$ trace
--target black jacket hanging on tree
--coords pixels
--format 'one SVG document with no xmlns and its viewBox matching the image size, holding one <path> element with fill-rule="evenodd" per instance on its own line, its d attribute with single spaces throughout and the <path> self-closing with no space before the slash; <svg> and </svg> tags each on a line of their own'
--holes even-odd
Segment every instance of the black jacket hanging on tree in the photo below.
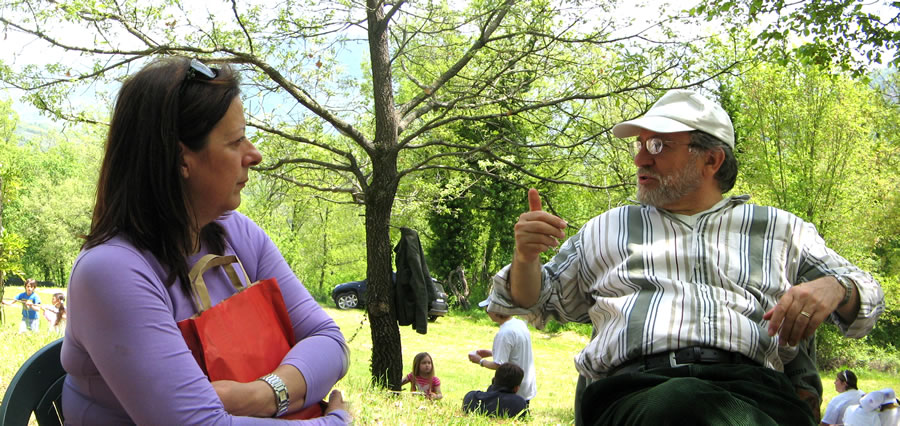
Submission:
<svg viewBox="0 0 900 426">
<path fill-rule="evenodd" d="M 436 298 L 436 292 L 434 288 L 417 232 L 409 228 L 400 227 L 401 237 L 394 249 L 395 253 L 396 274 L 395 291 L 395 310 L 398 322 L 400 326 L 411 325 L 420 334 L 427 334 L 428 314 L 431 301 Z"/>
</svg>

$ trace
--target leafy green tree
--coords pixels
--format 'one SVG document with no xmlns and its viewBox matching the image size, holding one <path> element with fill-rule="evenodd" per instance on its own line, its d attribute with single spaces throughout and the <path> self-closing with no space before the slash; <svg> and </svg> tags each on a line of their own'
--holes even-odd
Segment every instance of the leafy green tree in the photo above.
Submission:
<svg viewBox="0 0 900 426">
<path fill-rule="evenodd" d="M 17 194 L 16 188 L 17 184 L 16 177 L 17 171 L 12 166 L 17 158 L 14 151 L 16 145 L 15 130 L 17 122 L 17 115 L 11 110 L 11 101 L 0 101 L 0 300 L 4 295 L 5 276 L 7 272 L 21 270 L 21 260 L 24 248 L 24 244 L 19 236 L 4 228 L 4 208 Z M 4 320 L 4 312 L 0 308 L 0 325 Z"/>
<path fill-rule="evenodd" d="M 607 143 L 606 135 L 611 124 L 641 113 L 662 89 L 700 84 L 732 69 L 733 62 L 711 63 L 697 53 L 703 44 L 674 34 L 669 17 L 637 28 L 619 15 L 617 0 L 566 2 L 492 0 L 465 4 L 356 1 L 234 3 L 197 13 L 178 0 L 134 2 L 92 1 L 9 0 L 0 19 L 8 31 L 27 34 L 37 43 L 92 59 L 94 65 L 85 70 L 68 61 L 24 68 L 4 74 L 5 83 L 27 90 L 32 103 L 58 118 L 103 122 L 103 117 L 68 108 L 70 96 L 86 84 L 103 91 L 105 81 L 120 79 L 133 66 L 152 56 L 175 54 L 197 56 L 208 62 L 227 62 L 240 67 L 247 79 L 248 125 L 256 130 L 264 153 L 271 144 L 297 156 L 272 157 L 256 169 L 263 174 L 303 187 L 342 196 L 365 207 L 366 265 L 369 282 L 368 309 L 373 341 L 372 371 L 374 382 L 398 389 L 402 370 L 401 341 L 391 301 L 391 227 L 398 190 L 415 192 L 410 180 L 433 170 L 457 167 L 459 172 L 494 178 L 493 174 L 454 160 L 476 153 L 540 182 L 574 184 L 601 191 L 622 186 L 624 182 L 586 183 L 562 167 L 547 167 L 548 158 L 579 159 Z M 448 138 L 447 126 L 496 120 L 511 116 L 541 128 L 546 140 L 489 138 L 474 143 Z M 362 77 L 341 67 L 346 57 L 363 57 Z M 516 152 L 531 151 L 530 157 L 508 155 L 512 146 Z M 66 37 L 75 27 L 82 38 Z M 575 125 L 586 118 L 591 125 Z"/>
<path fill-rule="evenodd" d="M 867 264 L 882 228 L 870 208 L 873 202 L 885 200 L 895 189 L 882 164 L 891 151 L 877 132 L 879 117 L 885 111 L 879 108 L 879 93 L 866 85 L 842 76 L 827 74 L 812 66 L 762 64 L 748 71 L 723 90 L 726 106 L 734 121 L 738 137 L 737 156 L 741 166 L 737 191 L 752 193 L 759 203 L 774 205 L 792 212 L 813 223 L 834 248 L 850 259 Z"/>
<path fill-rule="evenodd" d="M 866 2 L 855 0 L 835 0 L 831 1 L 811 0 L 792 1 L 778 0 L 704 0 L 692 11 L 709 19 L 724 19 L 734 27 L 741 28 L 760 24 L 765 27 L 755 38 L 756 46 L 763 49 L 773 45 L 778 52 L 784 46 L 799 43 L 792 53 L 804 63 L 814 64 L 828 68 L 835 65 L 844 70 L 850 70 L 857 76 L 864 76 L 868 64 L 874 63 L 881 64 L 887 62 L 895 67 L 900 64 L 900 56 L 895 55 L 900 45 L 900 3 L 884 1 Z M 778 57 L 784 66 L 792 58 L 778 53 Z M 893 56 L 886 61 L 882 58 L 885 53 Z"/>
<path fill-rule="evenodd" d="M 772 205 L 788 210 L 813 223 L 832 248 L 855 263 L 879 277 L 889 301 L 897 297 L 897 276 L 886 273 L 879 250 L 890 250 L 892 235 L 896 235 L 897 171 L 892 164 L 896 162 L 899 145 L 890 129 L 897 124 L 896 106 L 887 101 L 880 90 L 845 76 L 826 73 L 816 66 L 799 64 L 760 64 L 723 86 L 720 95 L 735 124 L 740 171 L 735 193 L 751 193 L 756 203 Z M 888 305 L 888 309 L 865 342 L 852 342 L 840 338 L 837 328 L 825 326 L 817 334 L 819 366 L 834 368 L 854 362 L 847 355 L 861 351 L 851 349 L 865 344 L 890 348 L 900 332 L 897 328 L 900 312 Z"/>
<path fill-rule="evenodd" d="M 21 264 L 25 275 L 51 281 L 62 286 L 67 282 L 69 270 L 82 245 L 80 237 L 89 230 L 100 147 L 97 134 L 83 133 L 75 126 L 67 134 L 67 139 L 48 133 L 43 134 L 36 140 L 28 140 L 13 148 L 18 174 L 19 185 L 16 200 L 8 204 L 6 226 L 25 241 L 25 249 Z"/>
<path fill-rule="evenodd" d="M 338 283 L 362 279 L 365 275 L 365 245 L 360 243 L 365 240 L 364 230 L 357 206 L 322 199 L 321 192 L 299 188 L 280 179 L 253 179 L 247 189 L 240 210 L 254 218 L 259 225 L 264 228 L 280 250 L 285 259 L 309 291 L 319 300 L 329 299 L 331 287 Z"/>
</svg>

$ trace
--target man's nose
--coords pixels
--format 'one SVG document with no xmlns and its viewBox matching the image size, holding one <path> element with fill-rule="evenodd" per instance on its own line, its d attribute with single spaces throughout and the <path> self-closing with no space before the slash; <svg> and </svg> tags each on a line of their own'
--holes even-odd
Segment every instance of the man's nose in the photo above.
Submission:
<svg viewBox="0 0 900 426">
<path fill-rule="evenodd" d="M 634 164 L 638 167 L 649 167 L 653 165 L 655 160 L 653 155 L 649 153 L 642 143 L 639 150 L 634 157 Z"/>
</svg>

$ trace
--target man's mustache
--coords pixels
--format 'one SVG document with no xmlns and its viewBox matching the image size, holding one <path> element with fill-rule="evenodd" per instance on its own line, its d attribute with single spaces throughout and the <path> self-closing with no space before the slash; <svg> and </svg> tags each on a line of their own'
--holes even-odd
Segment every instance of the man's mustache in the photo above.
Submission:
<svg viewBox="0 0 900 426">
<path fill-rule="evenodd" d="M 640 167 L 637 172 L 637 174 L 641 174 L 649 176 L 655 179 L 660 180 L 661 176 L 657 173 L 651 169 L 646 167 Z"/>
</svg>

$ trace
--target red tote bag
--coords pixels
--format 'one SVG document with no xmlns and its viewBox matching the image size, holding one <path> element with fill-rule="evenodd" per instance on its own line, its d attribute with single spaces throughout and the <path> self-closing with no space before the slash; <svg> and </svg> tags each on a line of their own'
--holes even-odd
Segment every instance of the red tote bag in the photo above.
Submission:
<svg viewBox="0 0 900 426">
<path fill-rule="evenodd" d="M 222 380 L 232 380 L 240 382 L 250 382 L 274 371 L 296 342 L 286 306 L 276 279 L 272 278 L 256 282 L 244 288 L 234 268 L 236 262 L 246 282 L 250 281 L 241 263 L 235 255 L 219 256 L 210 254 L 203 257 L 193 266 L 189 274 L 191 282 L 191 298 L 198 313 L 177 323 L 187 344 L 201 368 L 211 381 Z M 204 273 L 217 266 L 223 266 L 231 283 L 238 292 L 212 307 L 208 291 L 203 278 Z M 287 419 L 306 419 L 322 416 L 324 404 L 320 402 L 300 411 L 281 417 Z"/>
</svg>

